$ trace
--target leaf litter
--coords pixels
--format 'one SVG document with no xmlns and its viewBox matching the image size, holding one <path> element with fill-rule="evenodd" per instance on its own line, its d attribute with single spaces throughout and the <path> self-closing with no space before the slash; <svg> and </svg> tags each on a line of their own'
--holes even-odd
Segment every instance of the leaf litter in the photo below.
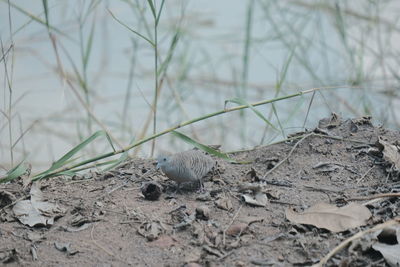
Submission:
<svg viewBox="0 0 400 267">
<path fill-rule="evenodd" d="M 34 183 L 31 188 L 30 193 L 30 200 L 21 200 L 16 203 L 13 207 L 13 211 L 16 218 L 22 223 L 27 225 L 31 227 L 39 225 L 45 226 L 49 226 L 53 225 L 55 218 L 63 215 L 65 211 L 60 207 L 56 204 L 44 201 L 44 197 L 37 183 Z"/>
<path fill-rule="evenodd" d="M 308 266 L 317 264 L 328 254 L 327 266 L 390 266 L 397 263 L 395 251 L 398 247 L 397 231 L 380 231 L 374 229 L 399 216 L 400 201 L 396 192 L 400 192 L 397 160 L 399 132 L 373 126 L 369 117 L 344 121 L 336 114 L 320 123 L 319 128 L 291 136 L 291 141 L 229 154 L 229 157 L 243 164 L 233 164 L 217 158 L 217 169 L 204 181 L 205 193 L 188 190 L 176 193 L 176 185 L 155 169 L 154 160 L 137 158 L 128 160 L 118 167 L 105 173 L 89 172 L 81 176 L 58 178 L 41 181 L 42 190 L 34 184 L 28 193 L 18 181 L 0 185 L 0 192 L 6 192 L 0 212 L 2 244 L 5 249 L 0 254 L 2 261 L 22 262 L 26 265 L 54 266 L 55 262 L 71 265 L 77 265 L 148 266 L 246 266 L 259 265 L 288 266 Z M 69 244 L 77 253 L 72 256 L 65 250 L 62 254 L 55 246 L 56 242 L 64 250 L 62 244 Z M 35 210 L 34 216 L 29 217 L 31 210 Z M 336 246 L 343 243 L 343 247 L 335 250 Z M 384 198 L 370 198 L 387 194 Z M 21 205 L 25 208 L 18 212 Z"/>
<path fill-rule="evenodd" d="M 366 224 L 368 220 L 372 215 L 368 208 L 362 205 L 355 203 L 351 203 L 342 207 L 338 207 L 325 203 L 318 203 L 301 213 L 298 213 L 289 208 L 285 210 L 286 218 L 293 223 L 308 224 L 334 232 L 339 232 L 344 231 L 361 226 Z"/>
</svg>

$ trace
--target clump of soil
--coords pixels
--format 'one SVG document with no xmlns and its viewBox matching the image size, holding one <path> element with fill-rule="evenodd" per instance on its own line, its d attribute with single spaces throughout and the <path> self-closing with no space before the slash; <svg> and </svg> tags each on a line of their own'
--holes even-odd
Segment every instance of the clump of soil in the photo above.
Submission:
<svg viewBox="0 0 400 267">
<path fill-rule="evenodd" d="M 230 154 L 239 164 L 230 163 L 215 158 L 218 167 L 204 180 L 205 192 L 188 189 L 175 192 L 175 184 L 155 169 L 154 160 L 144 159 L 132 159 L 112 171 L 105 173 L 92 172 L 72 179 L 56 178 L 41 182 L 40 187 L 45 201 L 56 204 L 62 212 L 54 217 L 54 222 L 44 226 L 28 227 L 15 218 L 12 208 L 17 201 L 29 197 L 29 190 L 22 189 L 22 183 L 15 182 L 0 186 L 0 234 L 1 238 L 0 262 L 12 265 L 55 266 L 199 266 L 308 266 L 316 263 L 342 241 L 358 232 L 399 216 L 400 200 L 395 193 L 400 191 L 399 167 L 387 149 L 399 147 L 400 133 L 371 125 L 370 117 L 343 121 L 334 115 L 319 122 L 319 128 L 291 136 L 290 141 Z M 301 212 L 321 202 L 341 207 L 351 202 L 365 204 L 372 216 L 361 226 L 336 232 L 306 224 L 295 223 L 287 219 L 286 211 Z M 371 248 L 370 242 L 361 239 L 356 243 L 342 249 L 328 261 L 328 265 L 359 266 L 387 266 L 382 254 Z M 392 192 L 392 196 L 370 201 L 373 195 Z M 142 193 L 144 186 L 152 200 L 147 200 Z M 156 194 L 147 191 L 153 188 L 157 190 Z"/>
</svg>

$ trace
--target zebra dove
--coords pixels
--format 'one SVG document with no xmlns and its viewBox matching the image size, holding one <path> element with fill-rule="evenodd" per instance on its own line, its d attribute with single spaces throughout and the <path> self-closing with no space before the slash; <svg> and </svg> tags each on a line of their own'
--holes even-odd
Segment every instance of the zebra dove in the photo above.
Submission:
<svg viewBox="0 0 400 267">
<path fill-rule="evenodd" d="M 214 160 L 209 156 L 198 150 L 190 150 L 182 152 L 169 156 L 159 156 L 157 159 L 157 169 L 161 169 L 166 176 L 170 179 L 178 183 L 178 190 L 181 183 L 185 183 L 192 182 L 198 182 L 202 189 L 202 184 L 201 180 L 205 175 L 211 171 L 215 164 Z"/>
</svg>

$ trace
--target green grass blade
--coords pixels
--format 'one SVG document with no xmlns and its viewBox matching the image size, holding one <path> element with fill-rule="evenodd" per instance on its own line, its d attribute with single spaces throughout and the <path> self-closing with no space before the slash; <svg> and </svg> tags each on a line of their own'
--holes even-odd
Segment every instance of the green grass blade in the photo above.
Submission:
<svg viewBox="0 0 400 267">
<path fill-rule="evenodd" d="M 107 164 L 113 164 L 108 167 L 102 170 L 104 171 L 108 171 L 114 168 L 119 165 L 119 164 L 123 162 L 128 158 L 129 154 L 128 155 L 129 150 L 125 150 L 127 151 L 123 152 L 119 159 L 107 162 L 104 163 Z M 136 138 L 133 138 L 130 143 L 131 146 L 134 143 L 135 139 Z"/>
<path fill-rule="evenodd" d="M 28 167 L 28 166 L 24 164 L 24 160 L 17 165 L 13 168 L 7 172 L 6 176 L 0 178 L 0 184 L 3 183 L 5 183 L 13 180 L 19 177 L 25 173 L 27 171 Z"/>
<path fill-rule="evenodd" d="M 90 34 L 89 37 L 86 47 L 83 59 L 83 64 L 85 69 L 87 68 L 87 64 L 88 64 L 92 48 L 94 32 L 95 28 L 95 20 L 93 20 L 93 21 Z"/>
<path fill-rule="evenodd" d="M 278 130 L 276 127 L 257 110 L 256 111 L 255 107 L 246 101 L 240 98 L 232 98 L 234 99 L 226 100 L 225 103 L 225 107 L 227 103 L 230 102 L 240 105 L 245 105 L 249 107 L 254 113 L 266 123 L 272 127 L 273 129 Z"/>
<path fill-rule="evenodd" d="M 143 39 L 149 43 L 154 47 L 155 47 L 155 44 L 149 39 L 143 35 L 136 31 L 132 29 L 124 23 L 121 21 L 108 9 L 108 11 L 114 19 L 115 20 L 130 31 L 132 32 Z"/>
<path fill-rule="evenodd" d="M 165 2 L 165 0 L 162 0 L 161 5 L 156 18 L 156 26 L 158 26 L 160 17 L 161 17 L 161 13 Z"/>
<path fill-rule="evenodd" d="M 210 154 L 226 160 L 230 162 L 235 162 L 235 160 L 231 159 L 226 153 L 222 153 L 205 145 L 200 143 L 185 135 L 181 133 L 176 131 L 172 131 L 172 134 L 184 141 Z"/>
<path fill-rule="evenodd" d="M 54 163 L 50 169 L 54 170 L 59 168 L 66 164 L 69 159 L 98 137 L 100 136 L 107 135 L 105 131 L 97 131 L 95 133 L 75 147 L 68 152 L 62 157 Z"/>
<path fill-rule="evenodd" d="M 79 70 L 71 56 L 66 49 L 61 46 L 65 54 L 73 69 L 74 74 L 76 75 L 76 79 L 77 79 L 80 86 L 85 92 L 86 94 L 87 92 L 87 86 L 86 82 L 80 73 Z"/>
<path fill-rule="evenodd" d="M 181 32 L 177 31 L 174 36 L 171 42 L 167 55 L 166 59 L 163 61 L 158 70 L 158 71 L 157 75 L 160 76 L 163 72 L 167 70 L 168 67 L 173 55 L 178 42 L 179 41 L 180 33 Z"/>
<path fill-rule="evenodd" d="M 77 153 L 94 140 L 98 137 L 101 136 L 105 135 L 107 136 L 106 132 L 102 131 L 97 131 L 95 133 L 65 154 L 65 155 L 55 162 L 52 165 L 49 169 L 33 177 L 35 180 L 45 178 L 49 173 L 62 167 L 71 162 L 70 159 Z"/>
<path fill-rule="evenodd" d="M 72 177 L 78 174 L 74 171 L 68 170 L 70 171 L 65 171 L 58 174 L 61 175 L 68 176 Z"/>
<path fill-rule="evenodd" d="M 152 1 L 153 0 L 147 0 L 148 3 L 151 9 L 154 19 L 156 20 L 157 18 L 155 7 Z"/>
<path fill-rule="evenodd" d="M 282 70 L 280 74 L 280 78 L 276 86 L 278 90 L 277 89 L 277 94 L 278 94 L 282 86 L 282 85 L 286 78 L 287 72 L 289 68 L 291 62 L 295 52 L 296 46 L 295 46 L 291 48 L 290 54 L 284 65 Z"/>
<path fill-rule="evenodd" d="M 111 165 L 103 169 L 103 172 L 108 171 L 114 168 L 123 162 L 128 158 L 128 151 L 124 151 L 126 152 L 122 153 L 120 157 L 116 160 L 107 162 L 107 164 L 111 164 Z"/>
<path fill-rule="evenodd" d="M 243 55 L 242 60 L 242 64 L 241 87 L 241 93 L 239 96 L 243 98 L 246 98 L 247 85 L 248 81 L 248 74 L 249 66 L 250 54 L 251 38 L 251 34 L 253 22 L 253 20 L 254 0 L 250 0 L 250 2 L 248 2 L 248 5 L 246 13 L 246 22 L 245 39 Z"/>
<path fill-rule="evenodd" d="M 62 35 L 66 37 L 71 40 L 73 39 L 67 35 L 60 30 L 49 24 L 48 26 L 46 23 L 46 21 L 44 21 L 40 18 L 32 14 L 15 4 L 10 1 L 5 0 L 1 0 L 1 1 L 6 3 L 23 14 L 27 16 L 33 20 L 45 26 Z"/>
<path fill-rule="evenodd" d="M 116 150 L 113 144 L 112 140 L 110 136 L 106 131 L 105 133 L 106 137 L 113 151 L 115 152 Z"/>
<path fill-rule="evenodd" d="M 279 117 L 277 111 L 276 107 L 274 103 L 271 104 L 273 112 L 277 120 L 279 127 L 281 133 L 283 138 L 287 137 L 285 135 L 285 133 Z"/>
<path fill-rule="evenodd" d="M 42 0 L 43 6 L 44 9 L 46 26 L 47 26 L 48 30 L 50 29 L 49 26 L 49 17 L 48 13 L 49 15 L 48 10 L 48 1 L 46 0 Z"/>
</svg>

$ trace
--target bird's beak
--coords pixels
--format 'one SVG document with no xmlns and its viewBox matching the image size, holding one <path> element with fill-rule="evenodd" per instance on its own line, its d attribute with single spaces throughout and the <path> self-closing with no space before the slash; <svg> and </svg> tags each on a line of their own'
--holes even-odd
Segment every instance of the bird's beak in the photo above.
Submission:
<svg viewBox="0 0 400 267">
<path fill-rule="evenodd" d="M 160 169 L 160 165 L 157 161 L 156 169 L 159 170 Z"/>
</svg>

